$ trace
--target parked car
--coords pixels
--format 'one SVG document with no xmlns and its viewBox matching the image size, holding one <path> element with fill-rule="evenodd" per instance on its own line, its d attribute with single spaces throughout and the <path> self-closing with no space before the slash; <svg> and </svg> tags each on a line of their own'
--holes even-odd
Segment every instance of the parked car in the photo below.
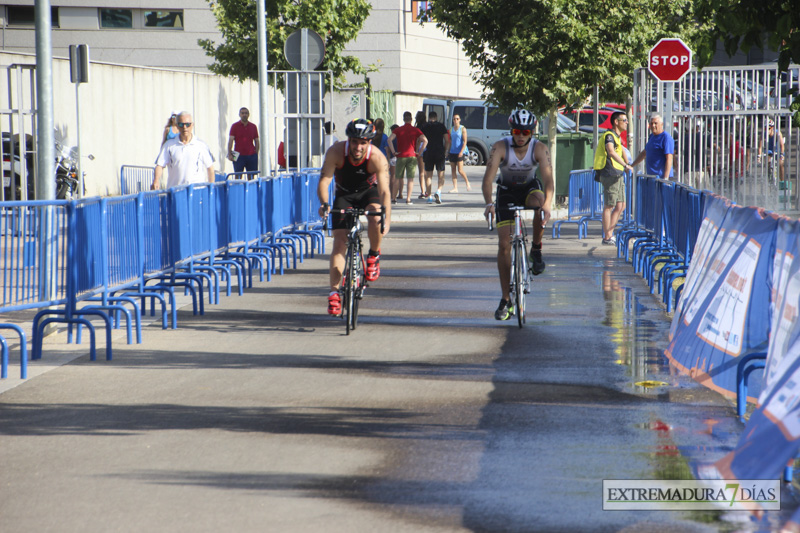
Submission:
<svg viewBox="0 0 800 533">
<path fill-rule="evenodd" d="M 573 121 L 577 122 L 579 130 L 588 133 L 593 133 L 594 129 L 594 108 L 586 106 L 581 109 L 574 109 L 570 111 L 566 111 L 566 109 L 561 109 L 559 113 L 567 117 Z M 603 107 L 598 109 L 599 131 L 612 130 L 611 115 L 616 112 L 626 110 L 613 107 Z M 627 138 L 627 131 L 624 131 L 621 137 L 622 144 L 627 147 L 628 143 Z"/>
</svg>

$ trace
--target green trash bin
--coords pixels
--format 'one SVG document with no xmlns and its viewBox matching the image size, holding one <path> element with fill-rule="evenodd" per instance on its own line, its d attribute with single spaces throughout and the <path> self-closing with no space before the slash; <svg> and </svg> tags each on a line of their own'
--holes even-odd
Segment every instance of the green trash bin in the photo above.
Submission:
<svg viewBox="0 0 800 533">
<path fill-rule="evenodd" d="M 569 176 L 571 171 L 592 168 L 594 154 L 591 147 L 592 135 L 584 133 L 572 132 L 558 134 L 556 138 L 557 145 L 556 160 L 555 192 L 556 196 L 569 196 Z M 538 140 L 548 143 L 548 135 L 541 135 Z"/>
</svg>

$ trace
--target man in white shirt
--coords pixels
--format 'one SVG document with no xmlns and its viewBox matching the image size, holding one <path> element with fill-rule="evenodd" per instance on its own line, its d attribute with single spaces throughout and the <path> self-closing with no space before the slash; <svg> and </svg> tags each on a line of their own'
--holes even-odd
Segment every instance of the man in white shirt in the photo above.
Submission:
<svg viewBox="0 0 800 533">
<path fill-rule="evenodd" d="M 168 168 L 167 188 L 193 183 L 214 182 L 215 176 L 213 165 L 214 159 L 208 146 L 202 141 L 193 135 L 193 126 L 192 115 L 187 112 L 181 112 L 178 116 L 178 122 L 179 136 L 164 143 L 155 162 L 154 179 L 151 190 L 159 189 L 164 168 Z"/>
</svg>

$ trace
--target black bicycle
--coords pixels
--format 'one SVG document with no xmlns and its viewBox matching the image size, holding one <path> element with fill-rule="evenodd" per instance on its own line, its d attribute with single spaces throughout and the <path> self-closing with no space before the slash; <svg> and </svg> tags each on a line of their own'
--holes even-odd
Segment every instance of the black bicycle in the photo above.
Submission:
<svg viewBox="0 0 800 533">
<path fill-rule="evenodd" d="M 519 327 L 522 328 L 526 321 L 526 295 L 530 293 L 533 277 L 528 264 L 527 245 L 527 231 L 520 211 L 527 210 L 538 210 L 540 209 L 521 206 L 508 205 L 507 208 L 514 213 L 513 228 L 510 236 L 511 242 L 510 298 L 515 306 Z M 492 229 L 492 221 L 490 216 L 489 225 Z"/>
<path fill-rule="evenodd" d="M 363 248 L 361 236 L 362 228 L 360 216 L 381 216 L 381 232 L 384 232 L 385 220 L 385 208 L 381 207 L 380 211 L 370 211 L 359 208 L 350 208 L 334 211 L 344 215 L 345 224 L 350 228 L 347 237 L 347 248 L 343 275 L 339 290 L 342 303 L 342 312 L 339 316 L 345 319 L 346 327 L 346 335 L 357 328 L 359 302 L 363 298 L 364 292 L 368 285 L 366 277 L 366 259 L 363 253 Z"/>
</svg>

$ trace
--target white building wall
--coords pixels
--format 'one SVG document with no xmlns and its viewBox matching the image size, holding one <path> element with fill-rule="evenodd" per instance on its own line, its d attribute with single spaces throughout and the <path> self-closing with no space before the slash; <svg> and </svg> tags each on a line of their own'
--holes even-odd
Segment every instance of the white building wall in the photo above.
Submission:
<svg viewBox="0 0 800 533">
<path fill-rule="evenodd" d="M 233 79 L 193 72 L 181 72 L 107 64 L 92 63 L 90 69 L 90 83 L 80 85 L 81 111 L 81 145 L 83 170 L 86 174 L 86 195 L 111 195 L 119 193 L 119 172 L 122 165 L 152 166 L 159 150 L 164 126 L 172 110 L 186 110 L 193 114 L 196 135 L 208 144 L 216 160 L 215 168 L 220 172 L 233 172 L 232 165 L 226 158 L 229 127 L 238 119 L 238 109 L 244 106 L 250 109 L 252 122 L 259 124 L 258 84 L 254 82 L 239 83 Z M 75 85 L 69 82 L 69 61 L 53 59 L 54 125 L 67 139 L 70 146 L 77 145 Z M 0 65 L 35 64 L 35 56 L 0 53 Z M 274 113 L 274 106 L 283 107 L 282 97 L 269 89 L 269 113 Z M 269 130 L 270 154 L 276 154 L 275 127 Z M 3 74 L 0 78 L 0 94 L 7 94 L 7 79 Z M 95 160 L 88 160 L 87 154 L 92 154 Z"/>
<path fill-rule="evenodd" d="M 155 2 L 151 0 L 104 0 L 99 4 L 94 0 L 59 0 L 50 4 L 59 8 L 60 28 L 52 28 L 53 57 L 68 57 L 68 46 L 74 44 L 89 44 L 91 60 L 121 64 L 207 72 L 207 65 L 213 62 L 197 44 L 198 39 L 211 39 L 219 43 L 220 37 L 215 18 L 206 0 L 171 0 L 167 2 Z M 139 29 L 99 28 L 98 7 L 115 9 L 180 10 L 184 12 L 183 29 Z M 35 31 L 33 27 L 9 27 L 4 20 L 0 30 L 1 50 L 35 54 Z M 3 0 L 2 5 L 33 6 L 33 0 Z"/>
<path fill-rule="evenodd" d="M 372 11 L 357 39 L 347 46 L 346 51 L 358 56 L 364 65 L 378 65 L 379 71 L 368 74 L 373 90 L 390 90 L 402 94 L 451 98 L 481 98 L 481 89 L 472 79 L 469 63 L 460 46 L 432 23 L 421 24 L 412 21 L 412 13 L 408 10 L 411 3 L 407 0 L 372 0 Z M 351 82 L 364 81 L 357 78 L 350 78 Z M 402 114 L 398 101 L 398 114 Z"/>
</svg>

